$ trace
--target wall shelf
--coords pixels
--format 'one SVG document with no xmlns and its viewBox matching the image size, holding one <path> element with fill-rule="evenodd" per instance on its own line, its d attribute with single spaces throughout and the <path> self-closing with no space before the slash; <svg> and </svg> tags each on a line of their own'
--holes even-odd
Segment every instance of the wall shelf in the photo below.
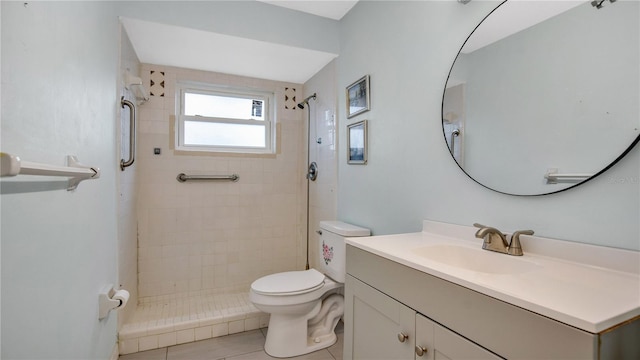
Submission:
<svg viewBox="0 0 640 360">
<path fill-rule="evenodd" d="M 6 153 L 0 153 L 1 166 L 0 167 L 0 177 L 10 177 L 20 175 L 58 176 L 63 177 L 69 177 L 67 191 L 75 190 L 81 181 L 89 179 L 96 179 L 100 177 L 100 169 L 96 167 L 92 167 L 80 164 L 74 155 L 67 155 L 67 166 L 60 166 L 24 161 L 17 156 Z"/>
</svg>

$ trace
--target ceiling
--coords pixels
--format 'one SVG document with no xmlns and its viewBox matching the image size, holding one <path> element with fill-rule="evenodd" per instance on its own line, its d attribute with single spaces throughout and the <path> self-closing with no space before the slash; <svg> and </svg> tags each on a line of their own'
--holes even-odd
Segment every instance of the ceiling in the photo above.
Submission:
<svg viewBox="0 0 640 360">
<path fill-rule="evenodd" d="M 301 84 L 307 81 L 327 64 L 338 56 L 337 54 L 200 30 L 127 18 L 121 18 L 122 23 L 141 62 L 145 63 L 178 67 L 208 71 Z M 547 6 L 542 7 L 530 1 L 512 0 L 500 7 L 495 13 L 505 12 L 499 16 L 489 16 L 464 46 L 463 52 L 468 53 L 494 42 L 585 2 L 583 1 L 568 1 L 546 2 Z M 339 21 L 359 0 L 288 0 L 257 0 L 261 2 Z"/>
<path fill-rule="evenodd" d="M 337 54 L 240 37 L 123 17 L 121 21 L 140 61 L 144 63 L 186 68 L 294 83 L 303 84 L 339 55 Z M 340 19 L 356 4 L 357 0 L 334 1 L 330 0 L 305 0 L 287 1 L 257 0 L 265 3 L 336 20 Z"/>
<path fill-rule="evenodd" d="M 286 1 L 278 0 L 257 0 L 262 2 L 311 14 L 336 20 L 340 20 L 359 0 L 290 0 Z"/>
<path fill-rule="evenodd" d="M 510 0 L 502 5 L 483 21 L 481 26 L 476 29 L 461 51 L 463 53 L 469 53 L 523 30 L 587 2 L 583 0 L 559 1 L 545 1 L 542 7 L 537 1 L 523 0 Z"/>
<path fill-rule="evenodd" d="M 144 63 L 223 73 L 264 79 L 303 84 L 337 56 L 337 54 L 295 47 L 188 28 L 127 18 L 120 18 L 123 25 L 140 61 Z"/>
</svg>

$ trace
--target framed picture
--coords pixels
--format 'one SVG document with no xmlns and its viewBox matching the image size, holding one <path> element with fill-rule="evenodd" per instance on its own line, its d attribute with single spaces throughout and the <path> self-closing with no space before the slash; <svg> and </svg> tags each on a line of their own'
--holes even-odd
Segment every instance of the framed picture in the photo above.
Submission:
<svg viewBox="0 0 640 360">
<path fill-rule="evenodd" d="M 367 162 L 367 120 L 363 120 L 347 126 L 347 149 L 348 147 L 347 160 L 348 164 L 354 164 L 365 165 Z"/>
<path fill-rule="evenodd" d="M 366 75 L 350 85 L 346 89 L 346 98 L 347 118 L 350 118 L 364 112 L 370 110 L 370 79 L 369 75 Z"/>
</svg>

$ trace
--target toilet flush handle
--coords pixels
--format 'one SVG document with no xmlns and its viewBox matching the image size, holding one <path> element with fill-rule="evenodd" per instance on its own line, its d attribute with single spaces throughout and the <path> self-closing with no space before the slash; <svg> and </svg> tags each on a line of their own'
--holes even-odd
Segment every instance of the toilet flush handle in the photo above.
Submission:
<svg viewBox="0 0 640 360">
<path fill-rule="evenodd" d="M 322 231 L 320 230 L 316 230 L 316 233 L 320 235 L 322 235 Z"/>
</svg>

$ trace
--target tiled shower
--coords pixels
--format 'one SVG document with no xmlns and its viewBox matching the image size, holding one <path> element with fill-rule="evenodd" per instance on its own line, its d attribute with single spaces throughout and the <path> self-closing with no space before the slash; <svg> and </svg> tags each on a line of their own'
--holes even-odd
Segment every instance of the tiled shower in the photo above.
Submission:
<svg viewBox="0 0 640 360">
<path fill-rule="evenodd" d="M 306 258 L 306 127 L 306 111 L 296 108 L 297 101 L 303 98 L 303 85 L 152 64 L 138 64 L 138 74 L 149 91 L 149 101 L 138 105 L 137 154 L 134 167 L 125 169 L 120 178 L 121 214 L 135 215 L 136 221 L 120 219 L 120 277 L 122 287 L 137 289 L 137 308 L 131 307 L 121 316 L 119 336 L 120 353 L 125 354 L 209 338 L 263 327 L 268 324 L 268 317 L 255 309 L 248 299 L 249 284 L 259 277 L 276 272 L 304 269 Z M 225 86 L 256 88 L 273 91 L 276 98 L 277 154 L 269 155 L 195 153 L 174 151 L 175 84 L 180 81 L 208 83 Z M 328 97 L 320 108 L 312 103 L 312 118 L 322 116 L 324 122 L 312 126 L 312 139 L 317 140 L 321 132 L 325 132 L 325 145 L 312 146 L 313 157 L 322 155 L 334 165 L 325 166 L 323 180 L 311 186 L 312 212 L 310 223 L 318 223 L 317 216 L 328 217 L 335 216 L 335 154 L 335 143 L 329 143 L 328 135 L 335 139 L 334 116 L 335 99 Z M 181 173 L 192 175 L 239 175 L 239 182 L 177 182 L 176 177 Z M 123 45 L 122 65 L 132 66 Z M 315 227 L 311 226 L 309 232 L 315 235 Z M 133 262 L 131 252 L 138 253 Z M 128 42 L 123 31 L 123 44 Z"/>
<path fill-rule="evenodd" d="M 155 76 L 155 84 L 164 83 L 164 93 L 159 86 L 152 85 L 150 92 L 164 95 L 152 95 L 150 101 L 140 107 L 139 142 L 138 247 L 139 299 L 193 292 L 230 292 L 243 291 L 255 278 L 272 272 L 292 270 L 298 267 L 305 250 L 297 240 L 301 237 L 304 225 L 302 216 L 304 176 L 300 176 L 304 158 L 302 112 L 294 107 L 287 109 L 283 101 L 278 102 L 277 117 L 279 124 L 279 155 L 225 155 L 199 153 L 175 152 L 172 148 L 176 81 L 195 81 L 222 85 L 256 87 L 274 91 L 277 98 L 284 98 L 284 89 L 302 86 L 199 71 L 143 64 L 141 74 L 145 83 Z M 222 175 L 239 174 L 239 182 L 178 182 L 175 177 L 181 173 L 192 175 Z M 153 149 L 159 149 L 160 154 L 156 155 Z"/>
</svg>

